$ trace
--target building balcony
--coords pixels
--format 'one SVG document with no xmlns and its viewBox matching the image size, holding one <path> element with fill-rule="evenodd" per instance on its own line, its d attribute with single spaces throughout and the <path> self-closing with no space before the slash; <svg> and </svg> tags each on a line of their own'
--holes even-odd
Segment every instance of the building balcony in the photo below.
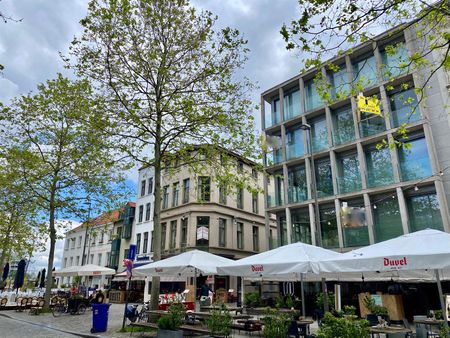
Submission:
<svg viewBox="0 0 450 338">
<path fill-rule="evenodd" d="M 281 195 L 278 195 L 278 196 L 274 193 L 269 193 L 267 196 L 267 206 L 268 208 L 280 206 L 284 205 L 284 200 Z"/>
<path fill-rule="evenodd" d="M 298 203 L 306 201 L 308 198 L 307 190 L 306 187 L 302 188 L 303 187 L 289 187 L 288 190 L 288 195 L 289 203 Z"/>
<path fill-rule="evenodd" d="M 366 137 L 381 133 L 385 131 L 386 129 L 384 118 L 380 116 L 375 116 L 368 119 L 363 120 L 359 122 L 359 126 L 360 132 L 361 137 Z"/>
<path fill-rule="evenodd" d="M 293 144 L 287 144 L 286 147 L 286 152 L 287 158 L 288 160 L 300 157 L 304 155 L 305 154 L 304 147 L 303 143 L 295 143 Z"/>
<path fill-rule="evenodd" d="M 355 139 L 354 129 L 350 131 L 338 132 L 334 132 L 332 133 L 333 145 L 339 145 L 349 143 L 355 141 L 356 137 Z"/>
<path fill-rule="evenodd" d="M 393 183 L 394 183 L 393 173 L 392 172 L 392 168 L 390 167 L 388 168 L 383 168 L 383 172 L 375 172 L 369 171 L 366 175 L 367 186 L 368 188 L 372 188 L 389 185 Z"/>
</svg>

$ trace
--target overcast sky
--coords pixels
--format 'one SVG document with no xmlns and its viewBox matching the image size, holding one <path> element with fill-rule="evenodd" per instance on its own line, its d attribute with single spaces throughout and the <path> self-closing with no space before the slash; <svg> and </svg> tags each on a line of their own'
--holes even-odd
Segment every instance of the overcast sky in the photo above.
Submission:
<svg viewBox="0 0 450 338">
<path fill-rule="evenodd" d="M 70 75 L 63 67 L 59 53 L 67 54 L 69 44 L 73 37 L 80 34 L 79 20 L 85 16 L 87 8 L 87 0 L 0 0 L 0 10 L 13 18 L 24 19 L 20 22 L 0 23 L 0 63 L 6 67 L 3 78 L 0 79 L 0 101 L 4 102 L 17 95 L 23 94 L 35 89 L 37 84 L 53 77 L 58 71 Z M 299 59 L 291 52 L 287 52 L 279 32 L 282 22 L 289 22 L 296 13 L 297 0 L 194 0 L 193 5 L 210 10 L 219 16 L 218 25 L 238 28 L 249 41 L 251 52 L 249 61 L 244 74 L 259 84 L 260 89 L 256 90 L 253 95 L 256 104 L 259 99 L 259 93 L 296 74 L 300 68 Z M 259 113 L 255 113 L 259 124 Z"/>
<path fill-rule="evenodd" d="M 71 77 L 71 73 L 64 69 L 59 53 L 67 54 L 68 47 L 74 36 L 82 32 L 78 21 L 86 15 L 88 0 L 0 0 L 0 11 L 16 19 L 23 19 L 19 22 L 0 23 L 0 63 L 6 68 L 0 80 L 0 102 L 6 103 L 10 98 L 35 90 L 37 84 L 54 77 L 58 71 Z M 279 31 L 284 22 L 289 22 L 296 14 L 297 0 L 193 0 L 194 5 L 211 11 L 219 16 L 218 27 L 227 26 L 239 29 L 248 40 L 251 51 L 249 60 L 244 74 L 253 81 L 258 83 L 259 89 L 253 93 L 252 98 L 258 105 L 259 93 L 297 74 L 301 66 L 298 57 L 291 52 L 287 52 Z M 36 256 L 35 269 L 46 267 L 47 253 Z M 258 125 L 256 129 L 260 130 L 259 111 L 254 112 Z M 61 243 L 58 243 L 56 256 L 62 256 Z M 136 179 L 136 175 L 131 175 L 130 179 Z"/>
</svg>

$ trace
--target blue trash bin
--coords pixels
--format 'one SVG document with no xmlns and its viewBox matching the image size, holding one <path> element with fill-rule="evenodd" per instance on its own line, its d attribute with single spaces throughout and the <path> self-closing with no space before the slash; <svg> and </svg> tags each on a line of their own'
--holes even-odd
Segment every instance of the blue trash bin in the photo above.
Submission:
<svg viewBox="0 0 450 338">
<path fill-rule="evenodd" d="M 91 329 L 91 333 L 102 332 L 103 332 L 107 331 L 108 317 L 109 308 L 111 304 L 92 304 L 93 321 L 93 325 Z"/>
</svg>

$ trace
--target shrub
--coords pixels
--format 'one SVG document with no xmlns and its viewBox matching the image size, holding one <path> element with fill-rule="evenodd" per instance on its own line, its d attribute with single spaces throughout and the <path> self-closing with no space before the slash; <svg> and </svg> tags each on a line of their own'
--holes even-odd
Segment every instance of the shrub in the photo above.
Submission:
<svg viewBox="0 0 450 338">
<path fill-rule="evenodd" d="M 322 324 L 318 332 L 317 338 L 367 338 L 370 336 L 369 323 L 365 320 L 357 320 L 349 318 L 338 318 L 334 317 L 331 313 L 326 313 L 323 320 L 322 319 Z"/>
<path fill-rule="evenodd" d="M 328 292 L 328 302 L 330 312 L 335 310 L 335 296 L 333 292 Z M 321 292 L 317 295 L 316 300 L 316 304 L 319 309 L 323 309 L 324 303 L 324 296 L 322 292 Z"/>
<path fill-rule="evenodd" d="M 228 310 L 217 310 L 215 309 L 211 312 L 211 316 L 207 319 L 206 323 L 208 328 L 214 336 L 228 336 L 231 334 L 232 316 L 230 315 Z"/>
<path fill-rule="evenodd" d="M 350 306 L 346 305 L 343 307 L 343 311 L 344 315 L 347 315 L 352 316 L 356 315 L 356 307 L 354 306 Z"/>
<path fill-rule="evenodd" d="M 260 305 L 261 301 L 261 299 L 259 293 L 253 292 L 255 293 L 246 293 L 244 297 L 244 302 L 246 306 L 252 307 L 256 307 Z"/>
<path fill-rule="evenodd" d="M 169 314 L 161 317 L 157 322 L 158 328 L 166 330 L 177 330 L 182 324 L 182 320 L 185 314 L 185 309 L 182 303 L 172 303 L 169 308 Z"/>
<path fill-rule="evenodd" d="M 267 308 L 265 313 L 266 315 L 262 320 L 264 325 L 263 336 L 266 338 L 283 337 L 287 337 L 289 324 L 289 315 L 274 309 Z"/>
<path fill-rule="evenodd" d="M 378 305 L 375 304 L 375 300 L 369 295 L 366 295 L 364 298 L 364 303 L 366 307 L 371 313 L 376 315 L 379 316 L 384 316 L 388 315 L 388 311 L 386 307 Z"/>
<path fill-rule="evenodd" d="M 290 296 L 287 296 L 285 300 L 286 307 L 290 309 L 295 307 L 295 303 L 294 299 Z"/>
</svg>

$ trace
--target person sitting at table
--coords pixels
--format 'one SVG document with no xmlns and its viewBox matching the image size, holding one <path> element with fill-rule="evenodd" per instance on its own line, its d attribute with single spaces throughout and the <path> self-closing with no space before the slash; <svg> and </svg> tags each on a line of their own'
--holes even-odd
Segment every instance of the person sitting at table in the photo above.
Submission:
<svg viewBox="0 0 450 338">
<path fill-rule="evenodd" d="M 97 304 L 102 304 L 104 301 L 105 297 L 102 291 L 103 290 L 98 290 L 95 294 L 94 298 L 92 302 L 92 303 Z"/>
<path fill-rule="evenodd" d="M 75 286 L 74 284 L 70 290 L 70 296 L 73 297 L 77 294 L 78 291 L 76 287 Z"/>
</svg>

